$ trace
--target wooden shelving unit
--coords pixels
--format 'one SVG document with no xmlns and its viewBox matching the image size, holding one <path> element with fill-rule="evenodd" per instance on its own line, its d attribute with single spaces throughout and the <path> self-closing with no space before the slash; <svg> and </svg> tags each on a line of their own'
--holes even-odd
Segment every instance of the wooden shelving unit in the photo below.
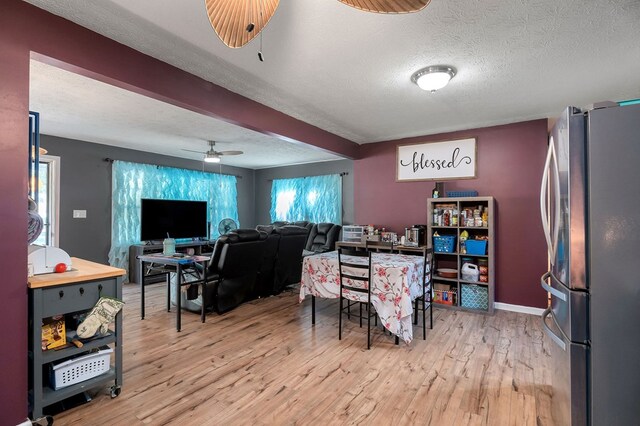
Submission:
<svg viewBox="0 0 640 426">
<path fill-rule="evenodd" d="M 461 309 L 492 314 L 494 310 L 495 292 L 495 203 L 493 197 L 461 197 L 457 198 L 428 198 L 427 220 L 428 226 L 428 246 L 434 248 L 435 268 L 433 276 L 435 290 L 438 295 L 455 296 L 452 304 L 435 303 L 439 307 Z M 462 251 L 460 236 L 464 231 L 468 232 L 470 241 L 477 237 L 484 237 L 488 240 L 485 254 L 471 254 Z M 488 270 L 486 274 L 486 282 L 467 280 L 462 278 L 462 266 L 467 262 L 476 264 L 485 263 Z M 440 236 L 454 236 L 453 252 L 439 252 L 435 250 L 434 243 L 434 237 L 436 233 Z M 478 210 L 486 213 L 486 221 L 479 226 L 468 226 L 464 219 L 462 212 L 473 212 Z M 439 276 L 437 271 L 442 268 L 455 269 L 457 273 L 457 278 L 447 278 Z M 434 213 L 448 211 L 446 225 L 443 216 Z M 444 294 L 445 288 L 449 292 Z"/>
</svg>

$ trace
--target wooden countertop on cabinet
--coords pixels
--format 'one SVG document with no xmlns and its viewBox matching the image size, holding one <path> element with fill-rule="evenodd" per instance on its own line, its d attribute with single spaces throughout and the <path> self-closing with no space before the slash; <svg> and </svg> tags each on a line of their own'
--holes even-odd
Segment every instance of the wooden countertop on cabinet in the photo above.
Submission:
<svg viewBox="0 0 640 426">
<path fill-rule="evenodd" d="M 28 277 L 28 287 L 33 289 L 66 284 L 77 282 L 82 282 L 124 275 L 126 271 L 122 269 L 78 258 L 71 257 L 72 268 L 70 271 L 62 273 L 53 273 L 36 275 L 32 277 Z"/>
</svg>

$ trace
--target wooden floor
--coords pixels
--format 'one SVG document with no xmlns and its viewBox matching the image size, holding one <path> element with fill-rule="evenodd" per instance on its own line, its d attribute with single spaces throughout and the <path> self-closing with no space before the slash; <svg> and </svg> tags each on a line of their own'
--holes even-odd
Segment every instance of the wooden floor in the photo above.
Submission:
<svg viewBox="0 0 640 426">
<path fill-rule="evenodd" d="M 516 425 L 551 425 L 550 404 L 551 395 L 548 346 L 543 339 L 539 317 L 500 311 L 491 316 L 441 309 L 434 309 L 434 327 L 423 341 L 421 329 L 415 328 L 416 339 L 409 345 L 394 346 L 392 337 L 376 328 L 371 350 L 366 350 L 366 328 L 360 329 L 356 322 L 346 322 L 342 341 L 338 340 L 337 302 L 318 299 L 317 324 L 312 328 L 310 299 L 299 305 L 297 291 L 287 291 L 278 296 L 252 301 L 224 315 L 208 314 L 206 324 L 199 323 L 199 314 L 184 313 L 182 332 L 175 331 L 175 313 L 166 313 L 164 285 L 148 286 L 146 320 L 140 320 L 138 288 L 132 285 L 124 285 L 124 382 L 121 395 L 112 400 L 106 388 L 95 391 L 93 401 L 55 416 L 55 425 L 146 425 L 325 424 Z"/>
</svg>

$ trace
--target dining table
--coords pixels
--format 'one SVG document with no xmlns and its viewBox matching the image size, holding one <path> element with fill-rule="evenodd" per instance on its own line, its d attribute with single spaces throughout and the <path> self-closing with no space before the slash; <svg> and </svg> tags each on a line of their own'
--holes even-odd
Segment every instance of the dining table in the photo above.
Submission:
<svg viewBox="0 0 640 426">
<path fill-rule="evenodd" d="M 413 340 L 413 326 L 412 322 L 413 308 L 413 300 L 422 295 L 424 260 L 423 256 L 383 252 L 376 252 L 371 254 L 371 301 L 382 323 L 385 328 L 408 344 Z M 304 257 L 302 271 L 299 299 L 301 303 L 309 294 L 313 299 L 313 320 L 315 323 L 315 297 L 326 298 L 339 298 L 340 294 L 338 255 L 337 250 Z M 351 262 L 366 264 L 369 259 L 360 257 L 342 255 Z M 363 274 L 362 270 L 353 269 L 348 273 Z M 367 293 L 360 295 L 361 301 L 367 302 Z"/>
</svg>

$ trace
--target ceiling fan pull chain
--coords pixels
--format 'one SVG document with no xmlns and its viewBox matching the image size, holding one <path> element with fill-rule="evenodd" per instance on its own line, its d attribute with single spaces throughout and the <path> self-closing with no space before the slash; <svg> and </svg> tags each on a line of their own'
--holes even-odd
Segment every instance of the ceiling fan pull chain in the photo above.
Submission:
<svg viewBox="0 0 640 426">
<path fill-rule="evenodd" d="M 264 62 L 264 58 L 262 53 L 263 39 L 263 31 L 261 31 L 260 34 L 260 48 L 258 52 L 258 57 L 261 62 Z M 261 28 L 264 30 L 263 23 L 262 0 L 257 0 L 259 1 L 260 13 L 260 18 L 259 16 Z"/>
</svg>

